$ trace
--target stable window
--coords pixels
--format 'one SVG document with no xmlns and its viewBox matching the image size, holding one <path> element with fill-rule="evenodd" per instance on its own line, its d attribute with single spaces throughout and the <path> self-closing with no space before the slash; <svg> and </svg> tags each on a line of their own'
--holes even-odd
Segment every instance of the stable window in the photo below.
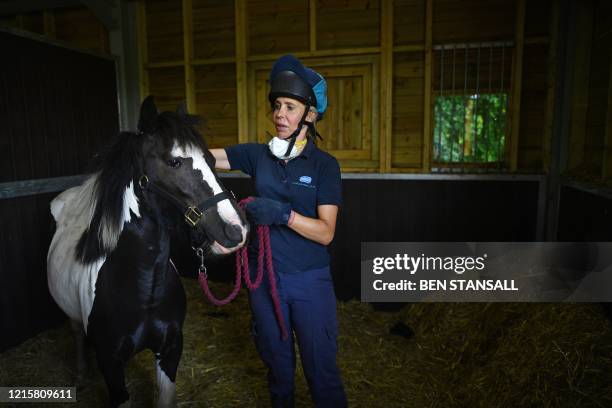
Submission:
<svg viewBox="0 0 612 408">
<path fill-rule="evenodd" d="M 511 62 L 511 44 L 507 43 L 457 44 L 437 46 L 435 50 L 434 91 L 433 171 L 445 171 L 455 169 L 501 169 L 504 165 L 507 134 L 507 116 L 510 88 Z"/>
</svg>

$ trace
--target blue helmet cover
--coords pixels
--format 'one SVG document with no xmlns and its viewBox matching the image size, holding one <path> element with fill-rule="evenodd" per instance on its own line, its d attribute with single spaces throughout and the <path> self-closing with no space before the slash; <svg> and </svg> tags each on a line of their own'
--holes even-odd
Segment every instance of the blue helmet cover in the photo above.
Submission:
<svg viewBox="0 0 612 408">
<path fill-rule="evenodd" d="M 272 81 L 279 72 L 286 71 L 291 71 L 295 73 L 307 83 L 312 89 L 316 99 L 316 109 L 318 113 L 318 119 L 321 120 L 327 108 L 327 85 L 324 77 L 314 70 L 303 65 L 295 56 L 288 54 L 278 58 L 272 67 L 269 78 L 271 84 Z"/>
</svg>

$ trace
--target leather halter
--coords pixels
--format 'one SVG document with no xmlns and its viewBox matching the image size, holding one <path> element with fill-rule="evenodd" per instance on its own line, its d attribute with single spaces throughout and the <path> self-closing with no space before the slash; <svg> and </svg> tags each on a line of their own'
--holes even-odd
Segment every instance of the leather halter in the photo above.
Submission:
<svg viewBox="0 0 612 408">
<path fill-rule="evenodd" d="M 150 189 L 152 191 L 161 195 L 174 204 L 183 212 L 185 221 L 191 228 L 195 227 L 202 218 L 204 211 L 215 205 L 222 200 L 235 198 L 233 194 L 226 191 L 224 191 L 209 198 L 201 203 L 197 206 L 189 206 L 158 185 L 150 181 L 146 175 L 143 175 L 139 180 L 139 185 L 142 190 Z"/>
</svg>

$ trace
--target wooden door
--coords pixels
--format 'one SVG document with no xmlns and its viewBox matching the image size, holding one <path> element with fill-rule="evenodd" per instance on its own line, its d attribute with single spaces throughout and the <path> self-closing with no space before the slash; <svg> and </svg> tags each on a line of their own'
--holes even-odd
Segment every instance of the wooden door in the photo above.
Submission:
<svg viewBox="0 0 612 408">
<path fill-rule="evenodd" d="M 322 121 L 317 124 L 317 128 L 324 140 L 316 142 L 319 147 L 335 156 L 341 164 L 343 171 L 360 170 L 376 170 L 378 166 L 379 149 L 378 140 L 378 56 L 360 56 L 359 57 L 318 59 L 304 59 L 303 63 L 318 71 L 326 78 L 328 87 L 328 108 Z M 271 116 L 271 108 L 267 98 L 269 90 L 268 76 L 272 62 L 258 62 L 250 64 L 249 75 L 249 92 L 250 140 L 265 143 L 274 135 L 274 128 Z"/>
</svg>

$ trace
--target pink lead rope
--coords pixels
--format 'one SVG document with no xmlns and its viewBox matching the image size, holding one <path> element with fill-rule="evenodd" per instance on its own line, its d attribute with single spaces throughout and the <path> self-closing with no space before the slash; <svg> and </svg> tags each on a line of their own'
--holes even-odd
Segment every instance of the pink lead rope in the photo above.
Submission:
<svg viewBox="0 0 612 408">
<path fill-rule="evenodd" d="M 201 288 L 211 303 L 220 306 L 230 303 L 237 295 L 241 287 L 241 278 L 243 278 L 249 290 L 252 291 L 259 287 L 263 279 L 264 254 L 265 255 L 270 287 L 270 294 L 273 301 L 275 314 L 281 331 L 283 340 L 287 339 L 288 335 L 281 310 L 272 260 L 269 226 L 260 224 L 257 228 L 257 233 L 259 244 L 259 248 L 257 264 L 257 273 L 255 282 L 251 282 L 249 270 L 248 253 L 246 246 L 238 250 L 236 254 L 236 277 L 233 291 L 224 299 L 219 300 L 212 294 L 208 285 L 206 269 L 204 262 L 203 250 L 199 247 L 196 251 L 196 255 L 200 258 L 200 263 L 198 280 Z M 249 197 L 239 202 L 240 207 L 244 210 L 247 203 L 255 199 L 253 197 Z"/>
</svg>

